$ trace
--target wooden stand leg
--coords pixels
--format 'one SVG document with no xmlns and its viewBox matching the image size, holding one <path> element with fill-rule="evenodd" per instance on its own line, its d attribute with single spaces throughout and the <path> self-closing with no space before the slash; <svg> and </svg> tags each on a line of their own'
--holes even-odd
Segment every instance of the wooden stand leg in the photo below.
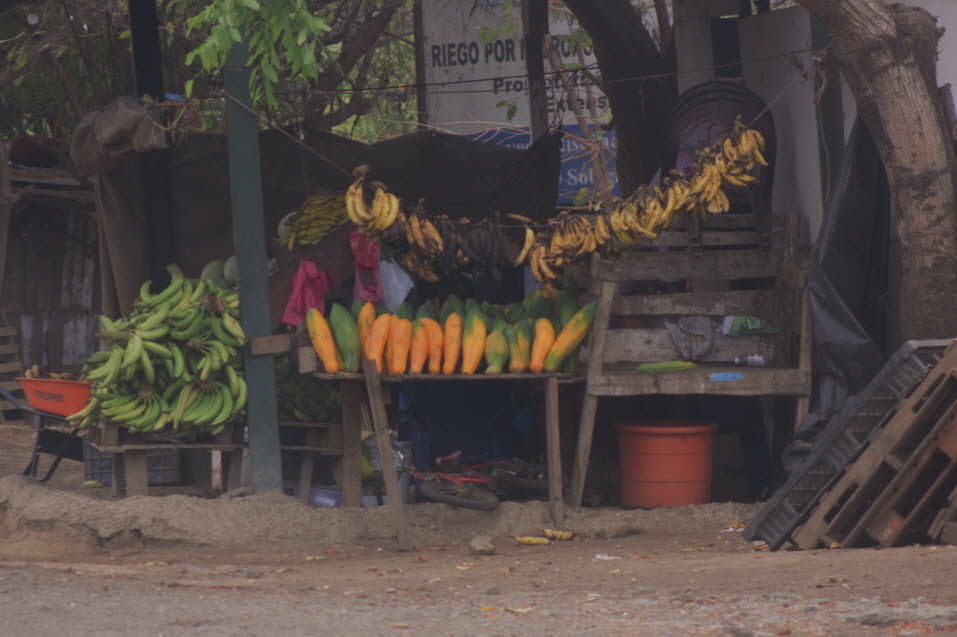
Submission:
<svg viewBox="0 0 957 637">
<path fill-rule="evenodd" d="M 598 398 L 587 393 L 587 388 L 584 396 L 578 434 L 578 438 L 571 479 L 570 491 L 567 504 L 572 507 L 579 507 L 582 500 L 592 442 Z"/>
<path fill-rule="evenodd" d="M 546 380 L 546 431 L 547 465 L 549 492 L 549 509 L 552 522 L 555 526 L 560 527 L 564 524 L 564 508 L 562 488 L 562 474 L 560 444 L 560 418 L 558 388 L 557 378 L 551 377 Z"/>
<path fill-rule="evenodd" d="M 299 477 L 297 489 L 297 494 L 299 498 L 308 503 L 310 499 L 315 458 L 314 452 L 303 451 L 301 459 Z M 320 440 L 319 432 L 310 429 L 306 431 L 305 442 L 306 446 L 315 446 L 319 444 Z"/>
<path fill-rule="evenodd" d="M 111 494 L 115 497 L 120 497 L 124 495 L 125 466 L 124 465 L 124 454 L 120 453 L 113 453 Z"/>
<path fill-rule="evenodd" d="M 224 491 L 231 491 L 240 488 L 242 479 L 242 465 L 243 449 L 241 448 L 231 451 L 223 451 L 221 454 L 222 487 Z"/>
<path fill-rule="evenodd" d="M 579 507 L 582 500 L 592 442 L 598 398 L 590 393 L 589 389 L 597 375 L 601 375 L 603 368 L 607 335 L 613 301 L 617 290 L 617 283 L 610 281 L 602 281 L 599 293 L 593 331 L 589 345 L 588 379 L 586 384 L 580 419 L 577 445 L 575 453 L 569 496 L 567 502 L 569 506 Z"/>
<path fill-rule="evenodd" d="M 124 453 L 124 463 L 127 482 L 126 487 L 127 496 L 148 495 L 149 490 L 148 483 L 147 457 L 145 450 L 132 450 Z"/>
<path fill-rule="evenodd" d="M 361 388 L 358 382 L 345 381 L 340 384 L 340 392 L 342 408 L 342 449 L 341 466 L 342 482 L 340 486 L 343 494 L 343 507 L 359 507 L 361 503 L 361 474 L 360 457 L 362 449 L 360 404 L 361 398 Z"/>
<path fill-rule="evenodd" d="M 363 368 L 369 400 L 372 421 L 375 432 L 380 461 L 394 527 L 396 543 L 399 550 L 407 550 L 409 545 L 404 516 L 404 502 L 399 490 L 397 474 L 394 467 L 394 452 L 391 437 L 388 430 L 388 424 L 381 384 L 375 364 L 366 358 L 363 362 Z"/>
</svg>

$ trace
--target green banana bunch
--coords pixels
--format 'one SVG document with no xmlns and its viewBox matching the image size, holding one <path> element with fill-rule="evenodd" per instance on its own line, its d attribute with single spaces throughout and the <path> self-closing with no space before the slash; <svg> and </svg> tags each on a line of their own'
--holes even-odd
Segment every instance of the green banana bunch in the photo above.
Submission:
<svg viewBox="0 0 957 637">
<path fill-rule="evenodd" d="M 224 290 L 208 279 L 187 279 L 176 266 L 169 266 L 172 282 L 160 292 L 152 293 L 150 283 L 145 281 L 130 315 L 114 320 L 101 316 L 98 336 L 104 343 L 104 349 L 91 355 L 82 368 L 80 376 L 91 383 L 91 399 L 84 409 L 66 418 L 81 427 L 104 419 L 117 423 L 136 433 L 153 432 L 168 429 L 181 433 L 207 432 L 216 433 L 244 416 L 247 389 L 242 374 L 241 350 L 247 339 L 239 320 L 239 298 L 236 290 Z"/>
</svg>

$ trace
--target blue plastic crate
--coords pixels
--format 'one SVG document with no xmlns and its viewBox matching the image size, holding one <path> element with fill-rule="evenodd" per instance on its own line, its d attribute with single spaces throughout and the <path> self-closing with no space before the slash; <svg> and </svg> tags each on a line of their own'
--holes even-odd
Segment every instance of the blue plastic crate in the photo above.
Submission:
<svg viewBox="0 0 957 637">
<path fill-rule="evenodd" d="M 178 483 L 182 481 L 179 449 L 156 449 L 146 451 L 147 460 L 148 482 L 150 486 Z M 97 450 L 88 441 L 84 440 L 83 450 L 84 462 L 84 480 L 89 481 L 96 481 L 106 486 L 112 486 L 113 458 L 114 454 Z"/>
</svg>

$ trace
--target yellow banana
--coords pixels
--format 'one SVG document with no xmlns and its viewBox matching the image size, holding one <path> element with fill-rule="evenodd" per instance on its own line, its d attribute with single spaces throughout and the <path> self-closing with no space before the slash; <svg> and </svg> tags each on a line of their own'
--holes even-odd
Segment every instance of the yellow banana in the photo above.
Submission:
<svg viewBox="0 0 957 637">
<path fill-rule="evenodd" d="M 543 536 L 548 539 L 559 541 L 567 541 L 573 539 L 574 533 L 570 531 L 562 531 L 546 528 L 543 531 Z"/>
<path fill-rule="evenodd" d="M 513 263 L 514 266 L 519 266 L 525 261 L 535 241 L 535 232 L 529 227 L 525 225 L 525 234 L 523 246 Z"/>
</svg>

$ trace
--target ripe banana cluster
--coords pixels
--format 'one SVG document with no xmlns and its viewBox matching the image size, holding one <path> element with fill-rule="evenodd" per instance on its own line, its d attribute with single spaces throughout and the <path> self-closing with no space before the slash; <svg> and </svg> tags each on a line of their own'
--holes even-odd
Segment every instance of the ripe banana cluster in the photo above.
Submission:
<svg viewBox="0 0 957 637">
<path fill-rule="evenodd" d="M 363 188 L 368 167 L 362 166 L 355 170 L 357 178 L 348 188 L 345 196 L 345 200 L 348 219 L 370 238 L 377 240 L 393 225 L 400 214 L 399 201 L 397 196 L 386 191 L 385 186 L 378 182 L 374 182 L 370 185 L 374 188 L 374 195 L 371 206 L 367 205 L 364 194 Z"/>
<path fill-rule="evenodd" d="M 513 214 L 507 215 L 524 226 L 523 244 L 516 258 L 510 261 L 513 266 L 528 264 L 537 280 L 551 285 L 560 278 L 562 266 L 583 256 L 610 246 L 630 246 L 655 239 L 680 214 L 719 214 L 730 210 L 730 200 L 723 190 L 728 187 L 746 187 L 755 180 L 752 172 L 756 164 L 768 165 L 762 154 L 766 142 L 759 132 L 742 125 L 739 120 L 733 134 L 699 152 L 694 172 L 689 179 L 674 171 L 662 180 L 662 187 L 641 188 L 614 203 L 609 211 L 592 216 L 562 214 L 551 220 L 542 228 L 529 218 Z M 484 220 L 474 224 L 452 222 L 442 215 L 431 220 L 418 212 L 407 215 L 399 210 L 398 198 L 386 192 L 382 184 L 372 183 L 376 193 L 371 208 L 366 205 L 363 189 L 368 168 L 364 166 L 356 170 L 356 181 L 347 189 L 346 200 L 349 219 L 370 237 L 392 243 L 404 240 L 408 251 L 401 264 L 427 281 L 436 281 L 434 265 L 444 272 L 467 267 L 497 268 L 504 252 L 501 228 Z"/>
<path fill-rule="evenodd" d="M 39 365 L 35 364 L 25 370 L 24 375 L 26 378 L 33 379 L 42 379 L 43 377 L 41 373 Z M 75 376 L 73 374 L 66 372 L 61 373 L 51 372 L 48 375 L 49 379 L 56 380 L 75 380 Z"/>
<path fill-rule="evenodd" d="M 744 127 L 739 123 L 734 134 L 711 146 L 700 150 L 693 175 L 688 179 L 675 172 L 663 180 L 664 188 L 641 188 L 615 206 L 607 215 L 607 221 L 613 235 L 622 245 L 633 245 L 642 240 L 653 240 L 664 229 L 668 227 L 676 214 L 719 214 L 729 211 L 730 202 L 724 191 L 725 187 L 746 187 L 756 179 L 751 174 L 756 164 L 767 165 L 762 153 L 766 141 L 758 131 Z"/>
<path fill-rule="evenodd" d="M 348 220 L 346 201 L 342 196 L 329 196 L 317 195 L 307 199 L 290 219 L 291 231 L 288 238 L 287 249 L 292 250 L 295 245 L 312 245 L 340 226 Z"/>
<path fill-rule="evenodd" d="M 131 315 L 114 321 L 102 316 L 99 338 L 109 344 L 107 349 L 93 354 L 83 365 L 82 377 L 91 383 L 91 400 L 84 409 L 68 417 L 68 421 L 85 427 L 101 419 L 116 422 L 135 432 L 154 432 L 168 428 L 178 432 L 197 431 L 218 432 L 242 415 L 246 401 L 247 387 L 242 375 L 239 351 L 247 338 L 238 320 L 239 300 L 236 290 L 223 290 L 207 279 L 193 280 L 183 277 L 177 268 L 171 267 L 172 283 L 160 293 L 151 294 L 149 281 L 143 284 Z"/>
<path fill-rule="evenodd" d="M 725 187 L 746 187 L 755 180 L 751 173 L 756 164 L 767 165 L 762 153 L 766 142 L 758 131 L 737 125 L 735 134 L 712 146 L 699 151 L 695 171 L 689 180 L 674 172 L 663 180 L 663 187 L 640 188 L 626 198 L 615 203 L 610 211 L 588 218 L 561 214 L 549 222 L 543 233 L 537 235 L 526 226 L 524 245 L 514 264 L 527 262 L 537 280 L 548 285 L 560 279 L 560 269 L 564 264 L 603 247 L 613 239 L 623 246 L 635 245 L 640 241 L 655 240 L 662 230 L 667 228 L 678 214 L 720 214 L 729 210 L 730 202 L 724 191 Z"/>
</svg>

